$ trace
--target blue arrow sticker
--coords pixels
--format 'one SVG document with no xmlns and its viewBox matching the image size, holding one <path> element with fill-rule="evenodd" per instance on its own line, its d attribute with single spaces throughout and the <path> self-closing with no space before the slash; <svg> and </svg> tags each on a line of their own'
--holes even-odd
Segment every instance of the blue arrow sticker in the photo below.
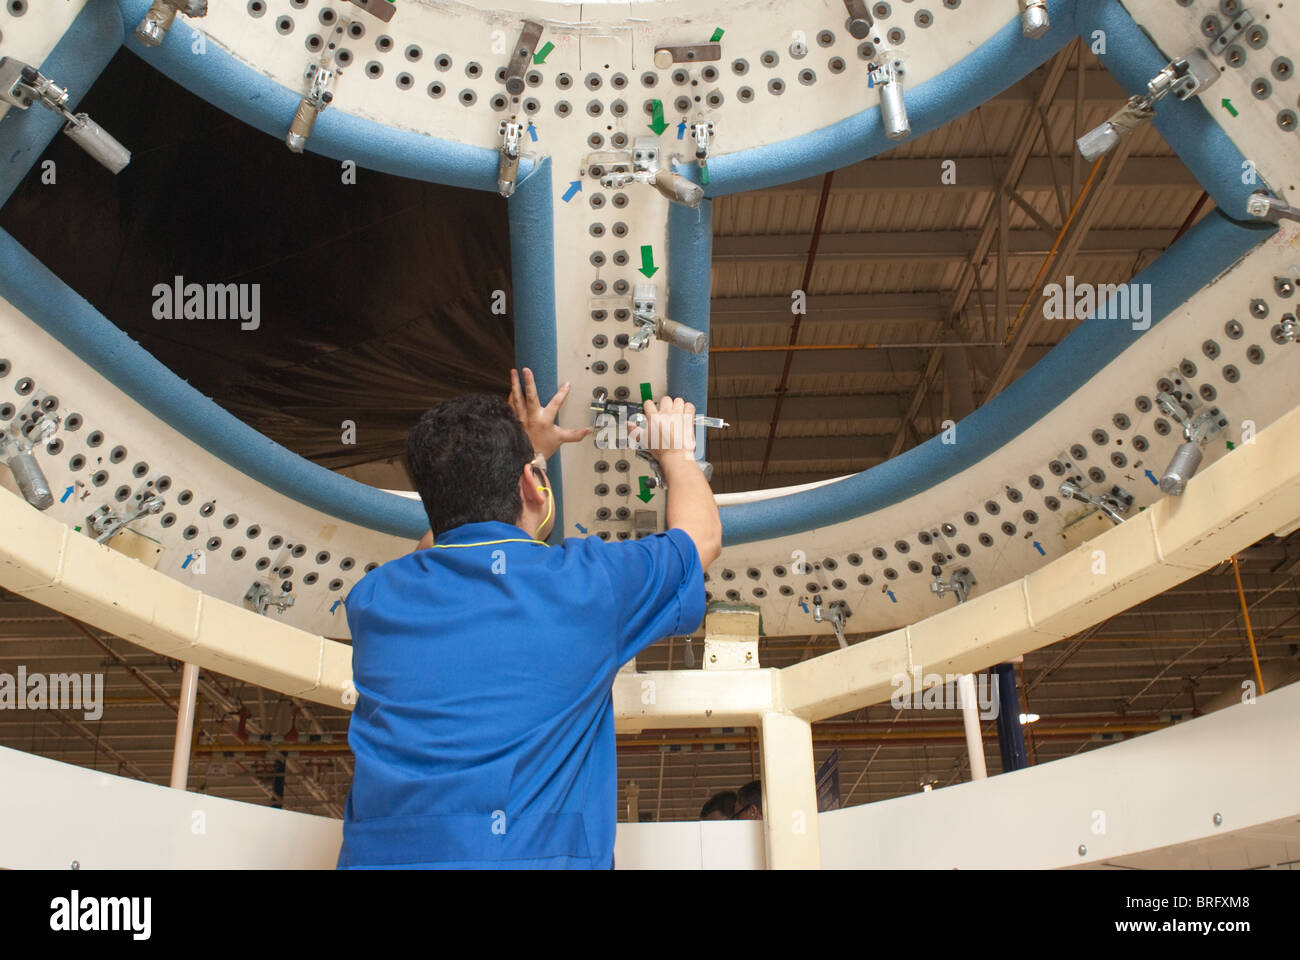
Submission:
<svg viewBox="0 0 1300 960">
<path fill-rule="evenodd" d="M 1033 544 L 1034 547 L 1040 554 L 1045 556 L 1045 550 L 1038 541 L 1034 541 Z"/>
<path fill-rule="evenodd" d="M 1153 485 L 1157 485 L 1158 487 L 1159 482 L 1153 473 L 1153 472 L 1148 469 L 1145 472 L 1146 477 L 1151 481 Z"/>
<path fill-rule="evenodd" d="M 74 490 L 74 485 L 69 485 L 62 496 L 60 501 L 61 503 L 66 502 L 69 497 L 70 497 Z"/>
<path fill-rule="evenodd" d="M 898 602 L 896 597 L 892 590 L 887 590 L 886 592 L 890 599 L 894 604 Z"/>
<path fill-rule="evenodd" d="M 574 180 L 562 196 L 562 200 L 567 203 L 583 188 L 580 180 Z"/>
<path fill-rule="evenodd" d="M 186 569 L 188 566 L 195 558 L 194 554 L 189 554 L 183 562 L 182 565 L 182 569 Z"/>
<path fill-rule="evenodd" d="M 809 613 L 809 609 L 807 603 L 801 600 L 799 604 L 804 612 L 805 613 Z"/>
<path fill-rule="evenodd" d="M 686 124 L 685 119 L 678 123 L 677 132 L 677 139 L 682 140 L 684 136 L 686 128 Z"/>
<path fill-rule="evenodd" d="M 536 128 L 534 124 L 530 122 L 528 126 L 528 130 L 530 137 L 533 142 L 537 142 L 538 138 L 538 134 Z"/>
<path fill-rule="evenodd" d="M 342 602 L 340 599 L 336 599 L 330 608 L 330 613 L 334 613 L 335 611 Z"/>
<path fill-rule="evenodd" d="M 578 531 L 584 534 L 588 532 L 584 526 L 579 523 L 575 522 L 575 526 Z"/>
</svg>

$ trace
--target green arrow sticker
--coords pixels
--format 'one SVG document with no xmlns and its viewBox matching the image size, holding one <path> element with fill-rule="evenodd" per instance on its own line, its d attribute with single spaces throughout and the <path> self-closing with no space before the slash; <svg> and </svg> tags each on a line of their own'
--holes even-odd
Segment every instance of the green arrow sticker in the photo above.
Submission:
<svg viewBox="0 0 1300 960">
<path fill-rule="evenodd" d="M 654 265 L 652 245 L 641 245 L 642 267 L 638 270 L 645 276 L 650 279 L 659 268 Z"/>
<path fill-rule="evenodd" d="M 643 502 L 647 503 L 652 499 L 654 494 L 650 491 L 649 484 L 649 479 L 644 476 L 640 476 L 639 481 L 640 491 L 637 496 Z"/>
<path fill-rule="evenodd" d="M 664 120 L 663 104 L 661 99 L 652 101 L 653 110 L 652 121 L 649 125 L 653 132 L 657 135 L 661 135 L 669 124 Z"/>
<path fill-rule="evenodd" d="M 640 395 L 643 403 L 648 400 L 653 400 L 653 391 L 649 382 L 642 382 L 640 385 Z"/>
<path fill-rule="evenodd" d="M 554 48 L 554 43 L 547 41 L 539 51 L 534 54 L 533 61 L 535 65 L 539 65 L 544 64 L 547 57 Z"/>
<path fill-rule="evenodd" d="M 1238 110 L 1234 107 L 1229 98 L 1223 98 L 1221 102 L 1222 106 L 1229 112 L 1232 117 L 1236 118 L 1239 114 Z"/>
<path fill-rule="evenodd" d="M 719 42 L 722 38 L 725 31 L 720 27 L 715 29 L 711 37 L 711 42 Z"/>
</svg>

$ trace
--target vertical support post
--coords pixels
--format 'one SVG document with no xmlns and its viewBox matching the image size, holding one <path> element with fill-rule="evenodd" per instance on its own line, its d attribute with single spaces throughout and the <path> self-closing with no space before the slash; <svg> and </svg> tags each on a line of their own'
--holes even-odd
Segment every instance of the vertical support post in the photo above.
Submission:
<svg viewBox="0 0 1300 960">
<path fill-rule="evenodd" d="M 819 869 L 821 865 L 819 839 L 819 830 L 811 723 L 790 713 L 764 713 L 760 719 L 759 734 L 762 763 L 762 788 L 763 820 L 767 865 L 769 869 Z"/>
<path fill-rule="evenodd" d="M 1022 726 L 1020 722 L 1020 713 L 1015 666 L 1009 662 L 995 665 L 993 672 L 998 684 L 999 707 L 997 726 L 1003 773 L 1027 767 L 1027 757 Z"/>
<path fill-rule="evenodd" d="M 983 748 L 977 698 L 973 674 L 963 674 L 958 677 L 959 698 L 962 710 L 972 778 L 974 780 L 987 779 L 986 761 Z"/>
<path fill-rule="evenodd" d="M 170 788 L 186 790 L 195 719 L 199 672 L 199 667 L 191 663 L 183 663 L 182 680 L 178 707 L 170 781 Z"/>
</svg>

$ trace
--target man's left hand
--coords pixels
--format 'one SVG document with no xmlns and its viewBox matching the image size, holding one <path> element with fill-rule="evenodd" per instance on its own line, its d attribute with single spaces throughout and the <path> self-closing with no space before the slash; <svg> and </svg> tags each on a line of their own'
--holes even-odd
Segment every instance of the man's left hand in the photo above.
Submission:
<svg viewBox="0 0 1300 960">
<path fill-rule="evenodd" d="M 576 442 L 589 435 L 593 429 L 589 427 L 567 429 L 559 427 L 555 421 L 570 389 L 570 383 L 563 384 L 545 407 L 541 405 L 532 371 L 528 368 L 522 368 L 522 389 L 520 371 L 511 370 L 511 391 L 508 399 L 511 407 L 523 425 L 536 453 L 548 459 L 566 442 Z"/>
</svg>

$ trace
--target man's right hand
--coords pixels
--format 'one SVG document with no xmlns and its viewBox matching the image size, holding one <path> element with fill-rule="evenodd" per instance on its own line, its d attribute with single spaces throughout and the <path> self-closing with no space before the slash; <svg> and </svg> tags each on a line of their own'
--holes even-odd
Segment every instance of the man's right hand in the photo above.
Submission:
<svg viewBox="0 0 1300 960">
<path fill-rule="evenodd" d="M 693 460 L 696 443 L 694 420 L 696 414 L 695 405 L 680 398 L 665 397 L 657 404 L 648 398 L 642 407 L 647 421 L 646 427 L 635 435 L 637 445 L 647 450 L 663 466 L 667 461 L 684 460 Z"/>
<path fill-rule="evenodd" d="M 680 398 L 664 397 L 657 405 L 651 400 L 644 401 L 643 410 L 647 419 L 646 428 L 631 430 L 630 435 L 639 448 L 647 450 L 660 464 L 667 486 L 666 523 L 668 527 L 681 529 L 690 536 L 698 551 L 702 567 L 707 568 L 721 553 L 721 525 L 715 500 L 707 480 L 695 460 L 696 438 L 694 420 L 696 413 L 694 405 Z"/>
</svg>

